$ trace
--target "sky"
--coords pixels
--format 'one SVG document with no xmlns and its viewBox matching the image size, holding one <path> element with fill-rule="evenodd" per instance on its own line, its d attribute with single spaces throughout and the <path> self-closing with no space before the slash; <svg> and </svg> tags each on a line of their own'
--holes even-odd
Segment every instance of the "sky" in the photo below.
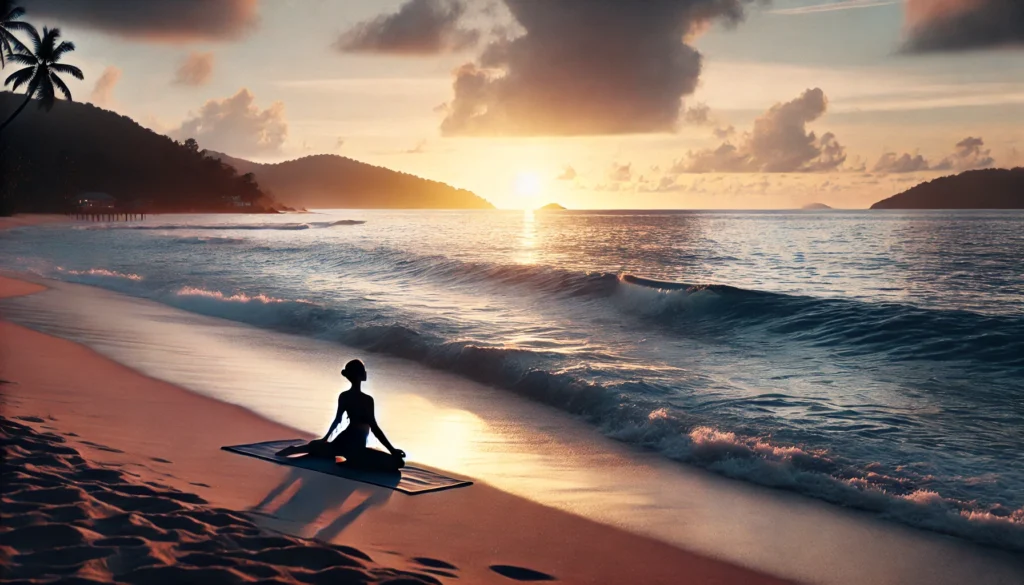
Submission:
<svg viewBox="0 0 1024 585">
<path fill-rule="evenodd" d="M 838 208 L 862 208 L 923 181 L 973 168 L 1024 166 L 1024 2 L 1013 0 L 307 0 L 21 0 L 33 25 L 58 26 L 78 49 L 65 60 L 84 69 L 85 81 L 67 80 L 74 97 L 117 112 L 176 139 L 196 138 L 201 147 L 260 162 L 277 162 L 314 154 L 335 154 L 467 188 L 502 208 L 529 208 L 555 201 L 569 208 L 787 209 L 818 201 Z"/>
</svg>

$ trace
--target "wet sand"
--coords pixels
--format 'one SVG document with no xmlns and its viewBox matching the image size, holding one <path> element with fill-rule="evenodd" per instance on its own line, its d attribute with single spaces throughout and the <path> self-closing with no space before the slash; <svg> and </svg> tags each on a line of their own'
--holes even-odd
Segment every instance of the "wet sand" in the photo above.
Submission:
<svg viewBox="0 0 1024 585">
<path fill-rule="evenodd" d="M 220 451 L 220 446 L 295 436 L 295 431 L 245 410 L 139 374 L 80 345 L 0 321 L 0 391 L 8 457 L 3 473 L 18 480 L 4 483 L 0 561 L 18 574 L 38 581 L 57 566 L 45 559 L 69 559 L 64 573 L 104 582 L 149 582 L 160 579 L 214 578 L 207 570 L 235 582 L 324 582 L 342 577 L 329 572 L 350 569 L 354 582 L 384 582 L 401 577 L 392 571 L 410 571 L 409 579 L 507 583 L 513 580 L 552 578 L 567 583 L 781 583 L 785 581 L 683 550 L 514 496 L 480 482 L 470 487 L 414 496 L 313 472 L 274 465 Z M 44 288 L 0 276 L 0 297 L 31 294 Z M 193 541 L 212 541 L 223 550 L 195 550 Z M 18 529 L 42 535 L 38 540 L 11 534 Z M 56 488 L 67 501 L 50 501 Z M 45 532 L 51 528 L 63 531 L 60 537 Z M 160 532 L 137 528 L 147 523 Z"/>
</svg>

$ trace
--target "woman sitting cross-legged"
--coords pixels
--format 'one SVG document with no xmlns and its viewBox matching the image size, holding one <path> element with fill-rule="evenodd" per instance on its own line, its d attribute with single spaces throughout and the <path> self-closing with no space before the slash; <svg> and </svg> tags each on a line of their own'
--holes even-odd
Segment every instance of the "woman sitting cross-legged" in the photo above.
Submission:
<svg viewBox="0 0 1024 585">
<path fill-rule="evenodd" d="M 367 379 L 366 366 L 359 360 L 351 360 L 340 373 L 351 383 L 351 388 L 339 395 L 337 413 L 335 418 L 324 438 L 312 441 L 306 444 L 287 447 L 278 452 L 279 456 L 305 455 L 328 458 L 343 457 L 346 465 L 366 469 L 392 471 L 402 468 L 406 454 L 401 450 L 393 447 L 377 423 L 374 413 L 374 402 L 372 397 L 362 392 L 361 383 Z M 370 432 L 388 449 L 389 454 L 365 446 Z M 332 441 L 327 440 L 339 425 L 347 412 L 350 424 Z"/>
</svg>

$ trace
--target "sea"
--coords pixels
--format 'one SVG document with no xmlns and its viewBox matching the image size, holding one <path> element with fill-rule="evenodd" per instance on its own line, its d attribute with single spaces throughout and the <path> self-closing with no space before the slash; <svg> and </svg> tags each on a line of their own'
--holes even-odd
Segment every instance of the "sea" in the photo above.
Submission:
<svg viewBox="0 0 1024 585">
<path fill-rule="evenodd" d="M 139 221 L 21 228 L 0 233 L 0 269 L 99 287 L 197 313 L 318 340 L 367 353 L 406 360 L 475 382 L 581 420 L 597 438 L 746 483 L 789 492 L 991 547 L 1024 552 L 1024 211 L 569 211 L 565 212 L 332 210 L 285 215 L 158 215 Z"/>
</svg>

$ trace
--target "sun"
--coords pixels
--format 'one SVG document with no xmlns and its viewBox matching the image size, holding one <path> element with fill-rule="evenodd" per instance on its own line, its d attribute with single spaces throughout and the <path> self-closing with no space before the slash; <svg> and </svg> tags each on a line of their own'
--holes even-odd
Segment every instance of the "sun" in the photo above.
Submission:
<svg viewBox="0 0 1024 585">
<path fill-rule="evenodd" d="M 542 183 L 539 174 L 533 172 L 525 171 L 517 174 L 515 180 L 515 194 L 522 198 L 533 199 L 539 196 L 542 190 Z"/>
</svg>

